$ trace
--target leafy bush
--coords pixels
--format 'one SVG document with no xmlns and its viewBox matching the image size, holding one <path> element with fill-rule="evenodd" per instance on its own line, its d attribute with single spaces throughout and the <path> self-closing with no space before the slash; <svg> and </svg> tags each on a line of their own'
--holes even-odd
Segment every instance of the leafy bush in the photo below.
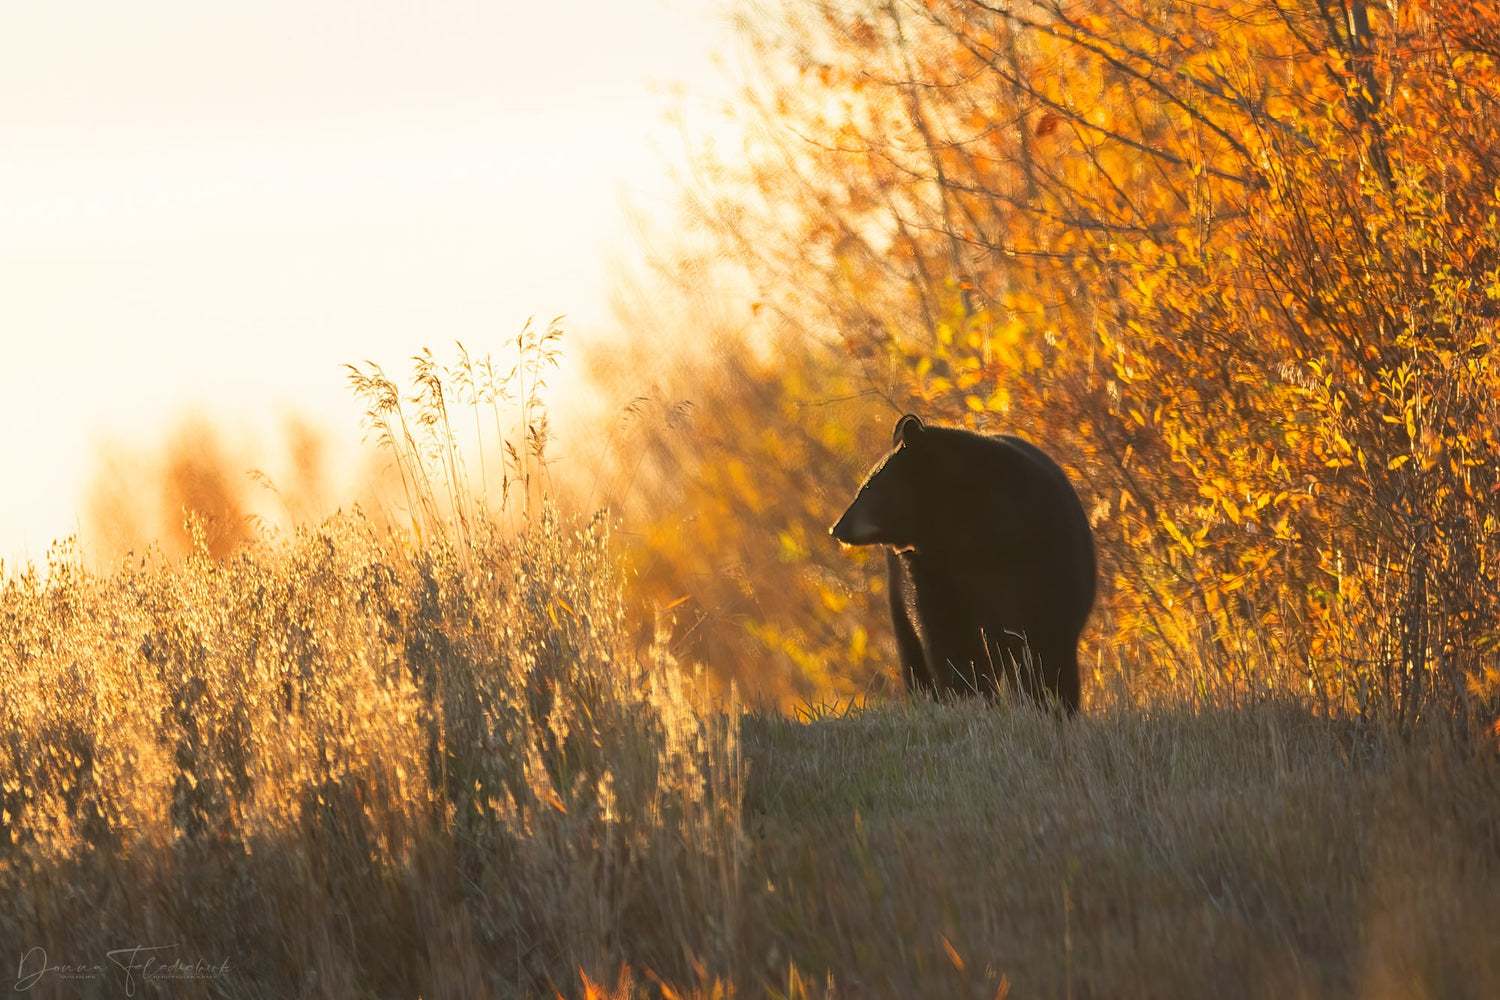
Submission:
<svg viewBox="0 0 1500 1000">
<path fill-rule="evenodd" d="M 736 108 L 746 131 L 746 163 L 714 163 L 687 196 L 702 252 L 663 257 L 682 295 L 636 321 L 657 345 L 661 325 L 713 316 L 716 352 L 670 390 L 712 421 L 675 445 L 661 478 L 632 484 L 651 493 L 643 564 L 662 604 L 689 597 L 702 606 L 684 627 L 725 616 L 759 653 L 782 654 L 792 691 L 841 689 L 821 676 L 835 653 L 855 687 L 881 664 L 855 663 L 856 627 L 883 618 L 879 585 L 817 539 L 899 413 L 910 409 L 976 429 L 1018 431 L 1053 451 L 1079 482 L 1100 541 L 1105 580 L 1093 640 L 1099 680 L 1124 673 L 1139 697 L 1254 698 L 1291 691 L 1328 713 L 1349 713 L 1408 732 L 1429 722 L 1482 739 L 1500 711 L 1496 648 L 1500 587 L 1495 549 L 1500 473 L 1496 202 L 1500 22 L 1488 7 L 1460 4 L 1290 4 L 1240 0 L 1098 4 L 1085 0 L 896 4 L 839 1 L 774 5 L 742 19 L 754 72 Z M 766 606 L 739 600 L 705 570 L 703 551 L 739 568 Z M 777 567 L 778 546 L 740 541 L 741 535 L 807 544 L 795 570 Z M 716 287 L 742 305 L 710 312 L 698 287 L 728 272 Z"/>
</svg>

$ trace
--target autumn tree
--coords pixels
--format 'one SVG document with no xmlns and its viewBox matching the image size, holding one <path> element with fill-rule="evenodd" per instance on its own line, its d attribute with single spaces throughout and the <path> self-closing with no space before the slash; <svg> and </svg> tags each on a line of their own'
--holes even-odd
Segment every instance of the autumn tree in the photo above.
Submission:
<svg viewBox="0 0 1500 1000">
<path fill-rule="evenodd" d="M 1496 314 L 1500 283 L 1496 213 L 1500 16 L 1480 5 L 1425 2 L 1376 6 L 1359 0 L 1015 0 L 1008 2 L 797 2 L 744 21 L 757 68 L 740 107 L 749 132 L 747 167 L 709 180 L 694 197 L 700 224 L 753 278 L 756 308 L 775 321 L 762 343 L 815 345 L 831 354 L 779 385 L 782 397 L 805 402 L 824 392 L 823 379 L 854 381 L 890 401 L 880 423 L 907 405 L 983 430 L 1015 430 L 1047 445 L 1075 474 L 1092 509 L 1108 578 L 1095 641 L 1100 660 L 1138 672 L 1139 688 L 1246 694 L 1273 688 L 1405 726 L 1431 714 L 1464 724 L 1494 717 L 1496 616 Z M 844 467 L 817 470 L 832 491 L 855 475 Z"/>
</svg>

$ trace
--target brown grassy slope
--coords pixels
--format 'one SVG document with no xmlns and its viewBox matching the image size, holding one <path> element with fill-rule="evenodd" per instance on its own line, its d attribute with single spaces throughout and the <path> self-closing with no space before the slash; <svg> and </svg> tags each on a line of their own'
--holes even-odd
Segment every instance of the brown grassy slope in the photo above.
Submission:
<svg viewBox="0 0 1500 1000">
<path fill-rule="evenodd" d="M 920 704 L 805 725 L 770 716 L 748 720 L 744 746 L 750 769 L 744 819 L 755 843 L 740 950 L 767 957 L 766 975 L 786 960 L 818 976 L 831 968 L 839 996 L 995 996 L 1003 975 L 1018 996 L 1263 997 L 1494 996 L 1500 987 L 1494 919 L 1500 908 L 1500 772 L 1444 749 L 1421 750 L 1368 741 L 1297 710 L 1271 705 L 1228 712 L 1118 710 L 1063 725 L 1034 711 Z"/>
</svg>

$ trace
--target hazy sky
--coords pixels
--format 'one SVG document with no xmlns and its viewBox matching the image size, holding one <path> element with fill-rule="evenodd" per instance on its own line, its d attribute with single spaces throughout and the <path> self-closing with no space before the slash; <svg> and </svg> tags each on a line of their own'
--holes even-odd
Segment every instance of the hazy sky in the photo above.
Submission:
<svg viewBox="0 0 1500 1000">
<path fill-rule="evenodd" d="M 357 437 L 357 410 L 345 391 L 339 365 L 370 358 L 398 371 L 419 346 L 494 349 L 528 318 L 568 314 L 567 329 L 582 334 L 608 327 L 606 259 L 630 252 L 624 200 L 648 215 L 670 212 L 666 163 L 681 156 L 681 129 L 667 121 L 675 83 L 690 92 L 686 131 L 714 127 L 706 100 L 728 89 L 711 56 L 733 50 L 716 0 L 579 0 L 563 5 L 510 0 L 140 0 L 0 4 L 0 415 L 7 473 L 0 494 L 0 558 L 42 557 L 49 540 L 77 529 L 80 495 L 100 440 L 158 437 L 181 413 L 198 407 L 223 426 L 266 435 L 289 408 Z"/>
</svg>

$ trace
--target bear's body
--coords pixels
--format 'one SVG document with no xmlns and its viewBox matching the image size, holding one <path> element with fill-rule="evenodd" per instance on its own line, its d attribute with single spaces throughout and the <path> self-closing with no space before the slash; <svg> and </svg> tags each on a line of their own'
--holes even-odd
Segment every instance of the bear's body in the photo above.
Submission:
<svg viewBox="0 0 1500 1000">
<path fill-rule="evenodd" d="M 1091 529 L 1082 505 L 1063 471 L 1037 447 L 1012 436 L 987 436 L 952 428 L 926 426 L 909 414 L 897 424 L 894 448 L 869 475 L 849 509 L 829 532 L 842 543 L 860 545 L 887 544 L 892 616 L 907 689 L 928 694 L 995 694 L 1005 682 L 1040 702 L 1053 698 L 1071 714 L 1081 699 L 1077 644 L 1095 595 L 1096 563 Z"/>
</svg>

